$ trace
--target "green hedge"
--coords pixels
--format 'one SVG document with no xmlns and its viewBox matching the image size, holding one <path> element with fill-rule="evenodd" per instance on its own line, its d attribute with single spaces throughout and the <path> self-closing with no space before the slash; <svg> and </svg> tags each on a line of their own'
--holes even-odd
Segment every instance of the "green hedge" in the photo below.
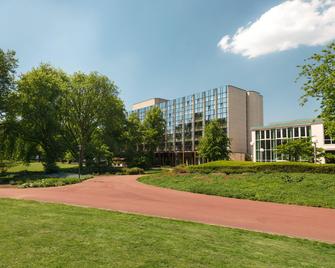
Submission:
<svg viewBox="0 0 335 268">
<path fill-rule="evenodd" d="M 135 167 L 131 167 L 133 168 L 122 168 L 121 171 L 116 174 L 127 175 L 133 175 L 144 174 L 144 170 L 141 168 Z"/>
<path fill-rule="evenodd" d="M 183 168 L 180 167 L 175 170 L 179 173 L 185 172 L 196 173 L 206 173 L 206 174 L 215 172 L 220 173 L 232 174 L 237 173 L 243 173 L 266 172 L 295 172 L 318 173 L 335 174 L 335 164 L 315 164 L 311 163 L 291 162 L 280 162 L 256 163 L 252 162 L 230 161 L 216 161 L 198 165 L 190 166 Z"/>
<path fill-rule="evenodd" d="M 62 186 L 72 184 L 79 183 L 87 179 L 92 178 L 92 176 L 90 175 L 85 175 L 87 176 L 83 176 L 79 179 L 80 178 L 47 178 L 29 181 L 27 181 L 19 185 L 20 188 L 25 188 L 44 187 L 49 187 Z"/>
</svg>

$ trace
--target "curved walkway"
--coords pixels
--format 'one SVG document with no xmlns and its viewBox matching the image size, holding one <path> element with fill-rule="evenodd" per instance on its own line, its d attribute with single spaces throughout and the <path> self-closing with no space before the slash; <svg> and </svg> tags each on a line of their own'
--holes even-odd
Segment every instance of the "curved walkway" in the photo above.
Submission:
<svg viewBox="0 0 335 268">
<path fill-rule="evenodd" d="M 203 195 L 161 188 L 140 183 L 136 179 L 140 176 L 134 175 L 132 176 L 101 176 L 76 184 L 62 187 L 21 189 L 13 188 L 0 188 L 0 197 L 44 201 L 91 207 L 119 211 L 137 213 L 147 215 L 178 219 L 245 229 L 324 241 L 335 244 L 335 209 L 318 208 L 254 201 Z"/>
</svg>

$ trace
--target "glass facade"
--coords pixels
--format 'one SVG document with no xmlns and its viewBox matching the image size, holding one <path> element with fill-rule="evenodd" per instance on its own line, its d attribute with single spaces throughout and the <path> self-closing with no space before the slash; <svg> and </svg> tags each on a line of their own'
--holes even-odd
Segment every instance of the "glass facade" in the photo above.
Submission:
<svg viewBox="0 0 335 268">
<path fill-rule="evenodd" d="M 265 129 L 255 131 L 256 139 L 256 144 L 255 142 L 256 150 L 256 162 L 272 162 L 280 160 L 284 160 L 283 155 L 277 155 L 277 146 L 283 144 L 286 140 L 290 139 L 294 139 L 307 138 L 311 137 L 311 125 L 304 125 L 306 126 L 285 127 Z"/>
<path fill-rule="evenodd" d="M 155 104 L 162 110 L 166 123 L 166 135 L 165 143 L 161 146 L 160 151 L 172 152 L 185 151 L 196 151 L 200 139 L 204 134 L 204 128 L 206 123 L 214 119 L 219 119 L 222 123 L 222 127 L 226 128 L 227 116 L 227 87 L 220 87 L 191 95 Z M 146 112 L 153 106 L 150 106 L 131 111 L 137 113 L 140 120 L 144 119 Z"/>
</svg>

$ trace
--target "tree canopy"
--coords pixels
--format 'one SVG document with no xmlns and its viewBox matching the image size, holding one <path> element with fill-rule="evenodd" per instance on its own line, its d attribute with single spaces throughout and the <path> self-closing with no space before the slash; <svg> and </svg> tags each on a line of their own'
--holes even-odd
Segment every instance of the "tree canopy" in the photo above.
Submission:
<svg viewBox="0 0 335 268">
<path fill-rule="evenodd" d="M 285 160 L 294 161 L 300 161 L 302 160 L 309 161 L 313 159 L 314 149 L 312 142 L 308 139 L 291 139 L 286 141 L 286 142 L 282 144 L 277 146 L 277 154 L 281 154 Z"/>
<path fill-rule="evenodd" d="M 15 56 L 15 51 L 11 50 L 9 50 L 6 52 L 1 49 L 0 50 L 0 119 L 4 112 L 10 91 L 14 89 L 15 85 L 15 77 L 16 69 L 18 65 L 18 62 Z"/>
<path fill-rule="evenodd" d="M 335 42 L 333 42 L 324 49 L 318 54 L 316 53 L 307 59 L 303 65 L 298 66 L 300 69 L 299 78 L 305 79 L 302 87 L 304 94 L 301 99 L 302 104 L 306 103 L 309 97 L 314 98 L 320 102 L 321 110 L 320 116 L 323 120 L 326 127 L 326 131 L 329 136 L 335 137 Z"/>
<path fill-rule="evenodd" d="M 22 76 L 18 82 L 17 90 L 11 99 L 15 104 L 15 108 L 11 110 L 9 116 L 15 120 L 15 132 L 17 139 L 17 149 L 21 148 L 21 154 L 25 160 L 39 154 L 47 172 L 52 172 L 57 169 L 55 163 L 62 153 L 62 145 L 60 131 L 59 112 L 61 103 L 60 102 L 62 95 L 68 83 L 68 77 L 63 71 L 56 69 L 47 64 L 42 64 L 38 67 L 33 69 Z"/>
<path fill-rule="evenodd" d="M 230 143 L 229 139 L 226 133 L 219 120 L 213 120 L 208 123 L 205 128 L 205 132 L 204 137 L 202 137 L 199 143 L 198 152 L 200 156 L 210 161 L 223 160 L 229 159 L 230 149 L 229 151 Z"/>
<path fill-rule="evenodd" d="M 72 154 L 78 158 L 79 148 L 80 147 L 84 158 L 88 164 L 94 162 L 95 156 L 108 158 L 112 155 L 111 151 L 115 149 L 115 140 L 121 135 L 121 131 L 125 121 L 125 116 L 123 103 L 118 97 L 118 90 L 115 84 L 106 77 L 95 72 L 87 74 L 78 72 L 71 76 L 69 85 L 66 89 L 61 100 L 62 105 L 60 111 L 62 131 L 64 141 Z"/>
</svg>

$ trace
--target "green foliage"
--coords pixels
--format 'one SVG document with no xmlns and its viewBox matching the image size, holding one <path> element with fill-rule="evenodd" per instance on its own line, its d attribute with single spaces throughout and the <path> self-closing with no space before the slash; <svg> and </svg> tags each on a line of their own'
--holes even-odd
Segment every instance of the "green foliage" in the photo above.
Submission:
<svg viewBox="0 0 335 268">
<path fill-rule="evenodd" d="M 100 164 L 100 160 L 103 159 L 110 162 L 113 150 L 117 150 L 116 146 L 122 130 L 125 120 L 124 107 L 122 102 L 118 97 L 118 90 L 115 84 L 106 77 L 95 72 L 87 74 L 78 72 L 70 77 L 70 86 L 66 88 L 60 112 L 62 123 L 63 136 L 67 146 L 73 155 L 79 158 L 79 145 L 81 145 L 83 159 L 86 159 L 87 165 L 91 165 Z"/>
<path fill-rule="evenodd" d="M 82 175 L 80 179 L 78 177 L 68 178 L 46 178 L 35 180 L 29 180 L 19 185 L 20 188 L 27 188 L 46 187 L 54 187 L 63 186 L 71 184 L 79 183 L 93 177 L 90 175 Z"/>
<path fill-rule="evenodd" d="M 230 145 L 229 139 L 226 133 L 219 120 L 213 120 L 208 123 L 205 128 L 205 135 L 200 141 L 198 149 L 198 152 L 200 156 L 210 161 L 222 160 L 229 159 L 229 155 L 230 151 L 229 149 Z"/>
<path fill-rule="evenodd" d="M 15 55 L 15 51 L 11 50 L 9 50 L 6 52 L 1 49 L 0 50 L 0 123 L 4 112 L 6 112 L 6 107 L 8 104 L 8 96 L 11 90 L 13 90 L 15 86 L 15 76 L 18 60 L 17 60 Z"/>
<path fill-rule="evenodd" d="M 320 102 L 321 108 L 321 113 L 320 115 L 323 120 L 326 127 L 326 131 L 329 136 L 335 137 L 335 41 L 326 47 L 320 54 L 313 54 L 302 66 L 298 66 L 300 69 L 299 78 L 304 78 L 304 83 L 302 87 L 304 94 L 301 99 L 303 105 L 307 101 L 309 97 L 315 98 Z"/>
<path fill-rule="evenodd" d="M 17 60 L 15 56 L 15 51 L 9 50 L 6 52 L 0 49 L 0 173 L 6 171 L 6 165 L 4 160 L 5 154 L 5 145 L 4 147 L 5 139 L 5 135 L 4 122 L 3 122 L 5 115 L 8 110 L 8 106 L 11 104 L 8 97 L 10 93 L 15 87 L 15 76 L 17 65 Z"/>
<path fill-rule="evenodd" d="M 143 146 L 144 152 L 146 156 L 146 162 L 150 165 L 152 165 L 154 157 L 154 153 L 156 152 L 160 145 L 162 145 L 164 141 L 164 135 L 165 131 L 166 123 L 163 117 L 163 114 L 159 107 L 154 106 L 147 112 L 142 124 L 143 134 Z"/>
<path fill-rule="evenodd" d="M 288 140 L 284 143 L 278 146 L 277 147 L 277 154 L 282 154 L 286 160 L 293 161 L 307 160 L 309 161 L 314 158 L 313 157 L 314 148 L 312 142 L 308 139 L 292 139 Z"/>
<path fill-rule="evenodd" d="M 124 156 L 126 159 L 129 165 L 137 165 L 142 163 L 141 156 L 143 153 L 142 148 L 143 150 L 143 128 L 141 123 L 136 113 L 132 113 L 128 116 L 124 132 L 123 133 Z"/>
<path fill-rule="evenodd" d="M 184 268 L 239 267 L 333 267 L 335 260 L 335 246 L 330 244 L 307 240 L 247 231 L 195 223 L 171 220 L 116 212 L 62 205 L 16 200 L 0 200 L 0 252 L 1 266 L 6 267 L 40 267 L 119 267 L 125 268 L 136 267 L 155 267 L 159 268 L 168 267 Z"/>
<path fill-rule="evenodd" d="M 141 168 L 135 167 L 131 167 L 133 168 L 122 168 L 121 172 L 119 172 L 123 175 L 133 175 L 144 174 L 144 170 Z"/>
<path fill-rule="evenodd" d="M 18 89 L 13 95 L 11 99 L 15 105 L 14 109 L 9 112 L 8 118 L 14 119 L 13 133 L 16 137 L 15 146 L 12 147 L 14 153 L 16 148 L 21 158 L 28 161 L 34 156 L 38 154 L 40 155 L 45 168 L 46 172 L 53 172 L 57 170 L 56 161 L 58 157 L 62 155 L 63 151 L 60 132 L 60 122 L 58 112 L 60 108 L 60 100 L 64 90 L 66 88 L 68 81 L 67 75 L 62 71 L 58 70 L 47 64 L 41 64 L 38 68 L 34 68 L 22 76 L 18 82 Z"/>
<path fill-rule="evenodd" d="M 143 129 L 144 135 L 143 137 L 145 150 L 152 153 L 155 152 L 158 147 L 162 143 L 164 139 L 165 125 L 165 121 L 163 117 L 163 114 L 159 107 L 155 106 L 154 106 L 147 112 L 143 122 Z"/>
<path fill-rule="evenodd" d="M 254 173 L 232 174 L 213 173 L 207 174 L 185 174 L 165 173 L 146 176 L 139 179 L 142 182 L 162 187 L 191 192 L 236 198 L 274 202 L 280 203 L 293 204 L 322 207 L 335 208 L 335 174 L 292 173 L 273 173 Z"/>
<path fill-rule="evenodd" d="M 236 161 L 215 161 L 199 165 L 189 166 L 187 168 L 188 172 L 193 173 L 203 173 L 208 174 L 214 172 L 224 173 L 229 174 L 248 173 L 265 172 L 271 173 L 272 172 L 289 172 L 314 173 L 318 173 L 335 174 L 335 165 L 329 164 L 319 164 L 299 162 L 258 162 Z"/>
</svg>

